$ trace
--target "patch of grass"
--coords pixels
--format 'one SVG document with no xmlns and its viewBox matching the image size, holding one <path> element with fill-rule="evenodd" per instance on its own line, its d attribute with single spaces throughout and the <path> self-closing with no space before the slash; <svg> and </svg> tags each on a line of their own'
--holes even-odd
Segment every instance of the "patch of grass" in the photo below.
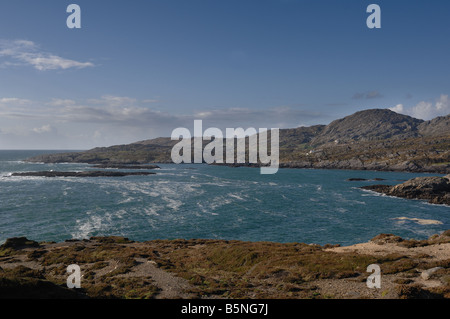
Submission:
<svg viewBox="0 0 450 319">
<path fill-rule="evenodd" d="M 107 278 L 104 278 L 100 281 L 95 283 L 89 282 L 82 284 L 83 291 L 91 298 L 104 299 L 152 299 L 158 294 L 160 290 L 157 286 L 153 285 L 150 279 L 117 277 L 111 277 Z"/>
<path fill-rule="evenodd" d="M 128 238 L 117 236 L 109 236 L 107 237 L 91 237 L 90 241 L 91 240 L 96 241 L 100 243 L 106 243 L 125 244 L 132 243 L 134 242 L 128 239 Z"/>
<path fill-rule="evenodd" d="M 374 257 L 350 254 L 340 254 L 324 251 L 321 246 L 302 244 L 283 244 L 259 242 L 255 243 L 229 241 L 231 242 L 219 242 L 212 245 L 201 245 L 194 249 L 189 245 L 181 246 L 168 254 L 171 266 L 167 269 L 185 278 L 202 290 L 206 294 L 224 293 L 233 298 L 243 298 L 253 296 L 264 298 L 268 291 L 273 291 L 272 298 L 294 298 L 305 295 L 303 284 L 318 279 L 326 279 L 333 278 L 337 279 L 355 277 L 366 271 L 367 266 L 379 260 Z M 263 288 L 260 293 L 255 287 Z"/>
<path fill-rule="evenodd" d="M 6 276 L 10 277 L 19 278 L 29 277 L 34 278 L 44 279 L 43 273 L 41 271 L 33 269 L 20 265 L 14 268 L 8 269 L 3 269 L 3 271 L 2 276 Z"/>
<path fill-rule="evenodd" d="M 418 284 L 407 285 L 403 284 L 396 287 L 396 291 L 400 299 L 443 299 L 446 293 L 447 295 L 450 291 L 448 288 L 428 289 L 424 289 L 422 285 Z"/>
<path fill-rule="evenodd" d="M 107 262 L 103 261 L 99 261 L 95 263 L 93 263 L 95 264 L 90 267 L 90 270 L 96 270 L 104 268 L 108 266 L 110 264 Z"/>
<path fill-rule="evenodd" d="M 118 275 L 125 274 L 129 273 L 134 266 L 138 265 L 138 263 L 133 257 L 125 256 L 114 259 L 118 262 L 119 266 L 114 270 L 103 276 L 106 277 L 112 277 Z"/>
<path fill-rule="evenodd" d="M 9 257 L 15 254 L 15 251 L 13 249 L 9 248 L 1 248 L 0 246 L 0 257 Z"/>
</svg>

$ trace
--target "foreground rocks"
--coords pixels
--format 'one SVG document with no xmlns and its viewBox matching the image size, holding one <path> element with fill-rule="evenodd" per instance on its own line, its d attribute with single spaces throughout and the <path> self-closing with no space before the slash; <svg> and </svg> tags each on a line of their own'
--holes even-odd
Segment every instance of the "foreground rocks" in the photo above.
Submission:
<svg viewBox="0 0 450 319">
<path fill-rule="evenodd" d="M 10 176 L 17 177 L 119 177 L 141 175 L 151 175 L 156 173 L 150 172 L 128 172 L 106 171 L 92 171 L 74 172 L 52 171 L 41 171 L 39 172 L 28 172 L 14 173 Z"/>
<path fill-rule="evenodd" d="M 380 299 L 419 298 L 450 298 L 450 230 L 425 240 L 406 240 L 390 234 L 383 234 L 366 243 L 345 247 L 327 245 L 323 246 L 297 243 L 246 242 L 236 241 L 195 239 L 191 240 L 157 240 L 145 242 L 135 242 L 122 237 L 93 237 L 88 240 L 70 240 L 59 243 L 37 243 L 26 238 L 9 239 L 0 249 L 0 298 L 162 298 L 177 299 L 200 298 L 300 299 L 319 298 L 349 299 L 370 298 Z M 67 288 L 67 266 L 73 264 L 80 265 L 82 278 L 80 289 L 71 290 Z M 382 289 L 369 289 L 366 284 L 369 274 L 366 268 L 371 264 L 380 265 L 382 277 Z"/>
<path fill-rule="evenodd" d="M 443 177 L 420 177 L 409 180 L 401 184 L 395 186 L 383 185 L 373 185 L 361 187 L 361 188 L 378 192 L 386 195 L 412 199 L 421 199 L 426 200 L 430 203 L 435 204 L 441 204 L 450 205 L 450 174 Z"/>
</svg>

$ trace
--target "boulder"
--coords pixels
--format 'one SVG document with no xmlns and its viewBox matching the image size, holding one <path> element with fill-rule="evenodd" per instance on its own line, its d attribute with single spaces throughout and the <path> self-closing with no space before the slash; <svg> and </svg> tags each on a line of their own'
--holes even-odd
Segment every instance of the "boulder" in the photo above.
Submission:
<svg viewBox="0 0 450 319">
<path fill-rule="evenodd" d="M 13 237 L 15 238 L 10 238 L 6 240 L 6 242 L 0 247 L 3 248 L 7 248 L 18 249 L 30 247 L 39 247 L 39 243 L 35 241 L 31 240 L 29 240 L 25 237 Z"/>
<path fill-rule="evenodd" d="M 436 267 L 429 269 L 422 272 L 421 275 L 422 279 L 427 280 L 429 280 L 432 275 L 437 271 L 441 269 L 443 269 L 443 267 Z"/>
</svg>

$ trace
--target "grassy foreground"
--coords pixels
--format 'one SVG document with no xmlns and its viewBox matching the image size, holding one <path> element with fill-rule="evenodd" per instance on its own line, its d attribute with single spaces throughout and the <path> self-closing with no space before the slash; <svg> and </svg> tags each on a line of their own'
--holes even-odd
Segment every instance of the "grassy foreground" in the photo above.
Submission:
<svg viewBox="0 0 450 319">
<path fill-rule="evenodd" d="M 134 242 L 122 237 L 94 237 L 88 240 L 72 240 L 60 243 L 40 243 L 24 238 L 8 239 L 0 248 L 0 298 L 165 298 L 170 299 L 211 298 L 291 299 L 328 298 L 344 299 L 385 298 L 450 298 L 450 230 L 425 240 L 405 240 L 393 235 L 379 235 L 367 243 L 348 247 L 311 245 L 299 243 L 248 242 L 217 240 L 159 240 L 144 242 Z M 369 273 L 366 268 L 371 264 L 377 264 L 381 267 L 382 285 L 380 289 L 369 289 L 366 284 Z M 67 265 L 76 264 L 81 268 L 81 289 L 67 289 Z"/>
</svg>

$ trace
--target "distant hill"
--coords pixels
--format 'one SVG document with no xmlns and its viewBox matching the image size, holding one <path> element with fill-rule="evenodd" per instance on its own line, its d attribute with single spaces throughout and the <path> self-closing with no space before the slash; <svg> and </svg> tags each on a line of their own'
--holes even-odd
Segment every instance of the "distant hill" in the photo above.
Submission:
<svg viewBox="0 0 450 319">
<path fill-rule="evenodd" d="M 366 141 L 387 139 L 392 138 L 401 139 L 415 137 L 419 137 L 418 126 L 425 121 L 417 119 L 408 116 L 399 114 L 386 109 L 372 109 L 374 110 L 361 111 L 341 119 L 336 120 L 326 126 L 322 132 L 311 140 L 312 145 L 320 145 L 332 142 L 346 143 L 356 141 Z"/>
<path fill-rule="evenodd" d="M 386 170 L 445 173 L 450 173 L 450 115 L 439 117 L 429 121 L 420 120 L 385 109 L 373 109 L 358 112 L 352 115 L 334 121 L 327 125 L 319 125 L 280 130 L 280 167 L 303 168 L 352 169 Z M 132 144 L 98 148 L 83 152 L 42 155 L 28 159 L 31 162 L 44 162 L 48 163 L 71 162 L 98 164 L 112 163 L 123 164 L 171 163 L 171 148 L 179 141 L 173 141 L 169 138 L 162 137 L 138 142 Z"/>
<path fill-rule="evenodd" d="M 438 117 L 432 120 L 421 123 L 418 127 L 419 134 L 422 136 L 433 136 L 445 134 L 450 132 L 450 115 L 449 115 L 442 117 Z"/>
</svg>

